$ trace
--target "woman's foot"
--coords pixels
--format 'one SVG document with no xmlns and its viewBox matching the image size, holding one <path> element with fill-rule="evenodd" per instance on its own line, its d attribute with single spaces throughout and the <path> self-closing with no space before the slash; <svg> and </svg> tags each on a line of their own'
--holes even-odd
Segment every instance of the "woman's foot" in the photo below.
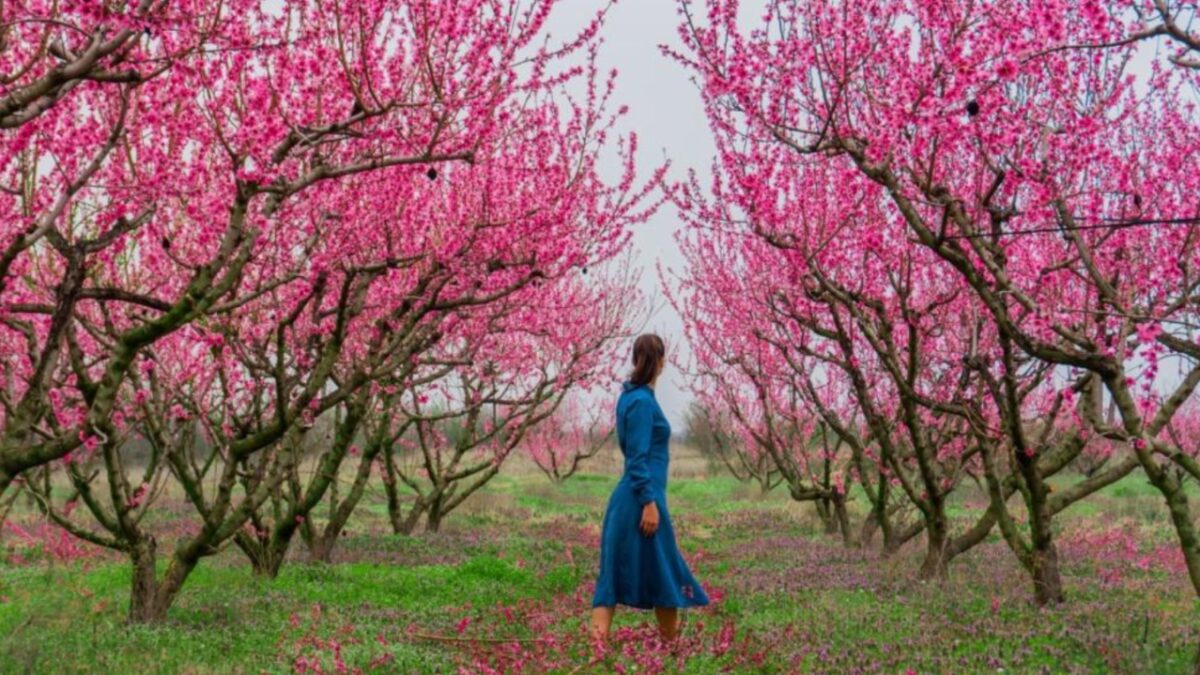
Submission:
<svg viewBox="0 0 1200 675">
<path fill-rule="evenodd" d="M 615 608 L 611 607 L 595 607 L 592 612 L 591 633 L 591 638 L 593 642 L 598 642 L 602 643 L 607 642 Z"/>
<path fill-rule="evenodd" d="M 673 642 L 678 636 L 681 623 L 681 617 L 677 608 L 655 608 L 655 612 L 659 626 L 660 636 L 664 642 Z"/>
</svg>

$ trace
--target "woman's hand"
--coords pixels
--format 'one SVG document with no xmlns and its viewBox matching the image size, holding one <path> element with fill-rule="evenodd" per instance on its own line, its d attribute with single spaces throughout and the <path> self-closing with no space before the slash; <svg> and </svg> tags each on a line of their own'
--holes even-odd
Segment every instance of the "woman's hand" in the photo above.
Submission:
<svg viewBox="0 0 1200 675">
<path fill-rule="evenodd" d="M 656 503 L 652 501 L 646 504 L 643 508 L 642 516 L 640 524 L 640 529 L 643 534 L 648 537 L 654 535 L 658 528 L 659 524 L 659 514 Z"/>
</svg>

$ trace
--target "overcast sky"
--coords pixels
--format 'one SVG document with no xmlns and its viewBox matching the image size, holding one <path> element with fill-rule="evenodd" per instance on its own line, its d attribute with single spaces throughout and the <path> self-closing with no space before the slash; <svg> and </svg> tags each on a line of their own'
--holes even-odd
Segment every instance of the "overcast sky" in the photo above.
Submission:
<svg viewBox="0 0 1200 675">
<path fill-rule="evenodd" d="M 639 166 L 646 173 L 669 158 L 672 166 L 669 179 L 681 179 L 693 168 L 705 179 L 714 150 L 698 92 L 683 68 L 661 56 L 659 44 L 678 45 L 676 8 L 672 0 L 625 0 L 612 7 L 602 33 L 604 41 L 600 56 L 602 73 L 616 67 L 619 72 L 615 99 L 631 108 L 622 129 L 636 131 L 639 137 Z M 663 297 L 656 268 L 661 263 L 665 269 L 681 270 L 684 261 L 673 236 L 680 226 L 676 210 L 668 204 L 634 233 L 635 260 L 643 268 L 642 285 L 648 296 L 654 297 L 658 308 L 646 329 L 659 334 L 686 358 L 686 347 L 680 317 Z M 679 373 L 670 367 L 655 391 L 658 399 L 677 433 L 682 431 L 683 417 L 690 400 Z M 579 29 L 605 2 L 601 0 L 571 0 L 558 5 L 552 18 L 551 33 L 560 40 Z M 611 167 L 615 176 L 619 167 Z"/>
</svg>

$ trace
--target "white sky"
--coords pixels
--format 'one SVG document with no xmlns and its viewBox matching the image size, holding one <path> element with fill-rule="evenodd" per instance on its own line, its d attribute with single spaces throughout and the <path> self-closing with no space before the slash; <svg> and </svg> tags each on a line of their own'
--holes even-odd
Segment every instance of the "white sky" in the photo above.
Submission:
<svg viewBox="0 0 1200 675">
<path fill-rule="evenodd" d="M 624 0 L 612 6 L 601 34 L 604 40 L 600 54 L 601 73 L 615 67 L 619 72 L 614 102 L 631 108 L 621 128 L 637 132 L 639 139 L 638 167 L 646 174 L 669 158 L 671 164 L 669 180 L 681 180 L 694 168 L 705 184 L 715 151 L 698 91 L 690 80 L 689 73 L 660 54 L 659 44 L 678 45 L 676 4 L 670 0 Z M 680 317 L 668 303 L 659 288 L 658 265 L 680 272 L 684 262 L 673 236 L 681 226 L 675 208 L 666 204 L 653 218 L 634 232 L 633 243 L 636 264 L 643 268 L 641 284 L 647 296 L 653 297 L 657 309 L 645 330 L 659 333 L 685 362 L 689 360 Z M 656 396 L 677 433 L 682 432 L 684 415 L 691 397 L 684 389 L 681 374 L 670 366 L 656 389 Z M 605 5 L 607 0 L 570 0 L 559 5 L 552 16 L 550 30 L 553 36 L 562 40 L 576 31 L 599 9 Z M 620 168 L 612 166 L 613 176 Z"/>
</svg>

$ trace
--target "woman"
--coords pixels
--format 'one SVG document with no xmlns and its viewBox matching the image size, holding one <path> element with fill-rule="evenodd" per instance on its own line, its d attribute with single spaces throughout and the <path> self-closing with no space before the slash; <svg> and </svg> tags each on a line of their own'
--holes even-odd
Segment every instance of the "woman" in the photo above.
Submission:
<svg viewBox="0 0 1200 675">
<path fill-rule="evenodd" d="M 616 409 L 616 430 L 620 449 L 625 459 L 623 475 L 611 495 L 603 521 L 600 554 L 600 571 L 593 599 L 592 634 L 595 639 L 607 640 L 616 604 L 642 609 L 654 609 L 663 640 L 673 640 L 679 632 L 679 608 L 708 605 L 708 599 L 678 551 L 665 498 L 671 428 L 655 398 L 654 387 L 665 363 L 664 343 L 657 335 L 645 334 L 636 339 L 633 349 L 633 371 L 618 401 Z"/>
</svg>

